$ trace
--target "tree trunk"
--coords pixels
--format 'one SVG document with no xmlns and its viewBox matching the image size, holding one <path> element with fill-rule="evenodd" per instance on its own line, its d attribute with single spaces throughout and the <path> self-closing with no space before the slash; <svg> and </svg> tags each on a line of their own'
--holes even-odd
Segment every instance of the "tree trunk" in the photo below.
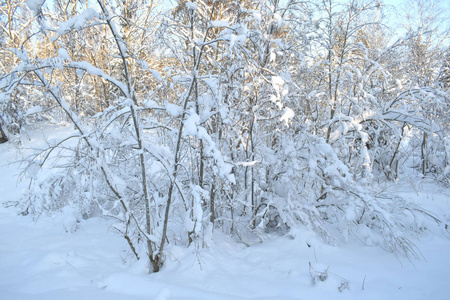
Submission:
<svg viewBox="0 0 450 300">
<path fill-rule="evenodd" d="M 211 184 L 210 193 L 210 213 L 211 213 L 210 217 L 210 221 L 214 227 L 215 215 L 215 196 L 214 183 Z"/>
<path fill-rule="evenodd" d="M 3 132 L 2 126 L 0 123 L 0 143 L 4 143 L 8 141 L 8 138 L 4 131 Z"/>
<path fill-rule="evenodd" d="M 422 168 L 422 174 L 425 175 L 427 171 L 428 161 L 427 163 L 426 151 L 427 135 L 428 134 L 424 132 L 423 135 L 423 140 L 421 146 L 421 150 Z"/>
</svg>

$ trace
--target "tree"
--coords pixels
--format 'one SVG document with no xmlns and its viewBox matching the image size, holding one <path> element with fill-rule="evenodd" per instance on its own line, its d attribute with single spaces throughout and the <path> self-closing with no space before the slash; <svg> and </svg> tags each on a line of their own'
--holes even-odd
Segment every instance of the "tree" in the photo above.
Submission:
<svg viewBox="0 0 450 300">
<path fill-rule="evenodd" d="M 14 56 L 7 48 L 21 48 L 30 49 L 24 44 L 28 39 L 29 31 L 28 27 L 31 21 L 30 16 L 25 9 L 24 1 L 17 1 L 5 1 L 0 3 L 0 74 L 2 77 L 7 73 L 11 71 L 11 69 L 17 62 Z M 7 132 L 13 133 L 18 133 L 23 123 L 22 115 L 26 111 L 27 107 L 28 101 L 24 101 L 23 94 L 18 90 L 12 97 L 11 101 L 8 101 L 4 98 L 0 98 L 0 138 L 2 142 L 8 141 Z"/>
<path fill-rule="evenodd" d="M 448 47 L 446 51 L 446 53 L 443 58 L 443 61 L 440 73 L 438 79 L 440 83 L 441 83 L 444 90 L 448 90 L 448 89 L 450 86 L 450 47 Z"/>
<path fill-rule="evenodd" d="M 404 21 L 403 26 L 409 37 L 407 41 L 407 47 L 408 61 L 404 64 L 406 68 L 405 72 L 409 75 L 404 85 L 411 87 L 439 89 L 439 70 L 441 70 L 445 54 L 445 45 L 450 40 L 449 29 L 450 25 L 443 16 L 443 11 L 439 1 L 430 1 L 412 0 L 406 2 L 403 7 Z M 442 166 L 438 167 L 433 161 L 433 154 L 434 150 L 429 149 L 440 143 L 436 140 L 441 140 L 443 135 L 437 136 L 431 132 L 424 131 L 420 148 L 421 154 L 421 170 L 424 175 L 435 172 L 437 170 L 442 170 Z M 420 109 L 423 111 L 423 116 L 433 122 L 437 123 L 441 122 L 440 127 L 444 128 L 447 121 L 445 115 L 448 110 L 446 102 L 439 104 L 432 104 L 427 100 Z M 445 158 L 444 168 L 448 164 Z"/>
<path fill-rule="evenodd" d="M 115 228 L 126 240 L 134 257 L 148 261 L 150 271 L 158 272 L 164 264 L 167 245 L 174 242 L 198 248 L 208 244 L 208 236 L 218 229 L 244 241 L 263 239 L 266 233 L 284 234 L 299 226 L 305 226 L 321 235 L 330 243 L 338 243 L 353 234 L 366 241 L 380 235 L 374 242 L 395 253 L 418 256 L 408 235 L 422 231 L 412 216 L 423 211 L 405 200 L 377 190 L 377 180 L 392 180 L 399 176 L 398 164 L 405 159 L 400 147 L 411 147 L 405 137 L 410 131 L 416 138 L 421 131 L 442 137 L 443 106 L 437 106 L 448 97 L 434 86 L 406 88 L 402 57 L 409 40 L 391 42 L 382 24 L 382 6 L 376 1 L 353 1 L 343 3 L 330 0 L 313 2 L 277 1 L 179 1 L 172 10 L 160 13 L 151 2 L 108 1 L 73 3 L 61 0 L 55 2 L 56 18 L 50 20 L 45 7 L 35 8 L 39 23 L 31 25 L 34 38 L 28 42 L 37 49 L 32 55 L 20 47 L 7 52 L 19 63 L 0 78 L 3 103 L 11 103 L 12 95 L 26 88 L 25 100 L 35 104 L 35 98 L 44 98 L 46 107 L 55 106 L 74 126 L 76 132 L 62 140 L 49 142 L 48 147 L 29 156 L 25 172 L 31 181 L 30 190 L 22 202 L 23 213 L 41 213 L 73 207 L 81 218 L 98 214 L 116 219 Z M 430 149 L 436 157 L 445 153 L 440 149 Z M 433 106 L 433 118 L 428 114 Z"/>
<path fill-rule="evenodd" d="M 4 143 L 8 141 L 8 137 L 7 136 L 3 130 L 1 126 L 1 123 L 0 126 L 0 143 Z"/>
</svg>

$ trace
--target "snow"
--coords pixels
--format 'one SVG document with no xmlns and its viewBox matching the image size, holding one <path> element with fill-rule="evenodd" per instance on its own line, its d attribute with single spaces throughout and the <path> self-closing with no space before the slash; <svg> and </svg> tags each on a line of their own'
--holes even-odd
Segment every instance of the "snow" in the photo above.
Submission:
<svg viewBox="0 0 450 300">
<path fill-rule="evenodd" d="M 211 27 L 229 27 L 230 25 L 228 21 L 222 20 L 213 20 L 215 21 L 211 21 Z"/>
<path fill-rule="evenodd" d="M 285 22 L 282 17 L 278 14 L 276 14 L 278 13 L 274 14 L 274 18 L 277 24 L 277 27 L 280 28 L 284 26 L 285 26 L 286 23 Z"/>
<path fill-rule="evenodd" d="M 172 103 L 166 102 L 165 105 L 166 110 L 170 116 L 171 115 L 173 117 L 177 117 L 181 115 L 183 113 L 183 109 L 182 107 Z"/>
<path fill-rule="evenodd" d="M 287 236 L 268 236 L 264 242 L 248 246 L 237 242 L 216 229 L 204 248 L 188 247 L 172 243 L 167 246 L 167 260 L 160 273 L 148 274 L 148 267 L 143 260 L 137 262 L 130 253 L 124 240 L 111 225 L 110 220 L 100 218 L 80 219 L 69 209 L 62 214 L 43 215 L 36 219 L 20 215 L 13 205 L 20 197 L 27 183 L 16 183 L 20 169 L 13 162 L 21 158 L 13 144 L 5 143 L 0 145 L 0 298 L 9 300 L 22 299 L 28 300 L 91 299 L 101 300 L 186 299 L 404 299 L 412 300 L 426 299 L 441 300 L 448 299 L 448 279 L 450 275 L 449 234 L 444 225 L 450 221 L 450 192 L 435 184 L 411 176 L 411 182 L 398 182 L 396 194 L 412 200 L 433 212 L 445 222 L 438 227 L 429 229 L 434 234 L 423 235 L 422 240 L 414 240 L 425 258 L 411 262 L 403 258 L 398 258 L 378 247 L 368 247 L 350 235 L 348 243 L 338 246 L 327 245 L 315 234 L 301 227 Z M 59 140 L 73 130 L 70 126 L 66 128 L 46 128 L 45 136 Z M 28 145 L 39 146 L 38 133 L 30 133 Z M 197 221 L 201 220 L 203 211 L 196 211 Z M 312 168 L 316 162 L 310 162 Z"/>
<path fill-rule="evenodd" d="M 272 76 L 271 81 L 272 79 L 272 85 L 276 91 L 281 91 L 282 88 L 285 82 L 284 81 L 281 76 Z"/>
<path fill-rule="evenodd" d="M 237 166 L 250 167 L 255 165 L 261 162 L 259 161 L 252 161 L 250 162 L 238 162 L 234 164 Z"/>
<path fill-rule="evenodd" d="M 261 23 L 262 19 L 262 16 L 260 12 L 254 11 L 256 12 L 252 12 L 252 15 L 254 19 L 257 23 Z"/>
<path fill-rule="evenodd" d="M 132 99 L 128 98 L 126 98 L 123 102 L 122 104 L 125 106 L 132 106 L 134 103 Z"/>
<path fill-rule="evenodd" d="M 93 75 L 99 76 L 112 83 L 122 90 L 121 91 L 125 93 L 125 94 L 129 94 L 126 85 L 112 77 L 104 73 L 104 71 L 90 64 L 89 62 L 85 61 L 82 61 L 78 62 L 71 62 L 68 66 L 78 69 L 83 70 Z M 130 95 L 126 95 L 129 97 L 130 99 Z"/>
<path fill-rule="evenodd" d="M 230 48 L 232 48 L 235 44 L 242 45 L 244 44 L 247 38 L 247 36 L 243 35 L 239 35 L 231 34 L 229 38 L 230 42 Z"/>
<path fill-rule="evenodd" d="M 198 9 L 198 5 L 192 2 L 186 2 L 185 4 L 189 11 L 190 10 L 196 10 Z"/>
<path fill-rule="evenodd" d="M 295 112 L 291 109 L 290 108 L 286 108 L 284 111 L 284 112 L 281 118 L 281 121 L 283 121 L 288 125 L 290 119 L 291 119 L 295 116 Z"/>
<path fill-rule="evenodd" d="M 65 34 L 73 29 L 78 30 L 82 29 L 85 25 L 85 23 L 94 19 L 94 18 L 98 18 L 99 15 L 97 11 L 96 11 L 92 8 L 88 8 L 88 9 L 84 11 L 78 15 L 72 18 L 65 22 L 61 23 L 57 31 L 61 35 Z"/>
<path fill-rule="evenodd" d="M 42 112 L 42 107 L 38 105 L 28 108 L 25 114 L 25 115 L 29 116 L 28 115 L 36 114 Z"/>
<path fill-rule="evenodd" d="M 198 132 L 198 126 L 200 122 L 200 117 L 193 111 L 191 111 L 189 116 L 188 117 L 184 122 L 184 125 L 183 136 L 187 136 L 189 135 L 196 136 Z"/>
<path fill-rule="evenodd" d="M 27 0 L 27 5 L 29 8 L 34 14 L 34 15 L 38 15 L 40 13 L 42 5 L 44 4 L 45 0 Z"/>
<path fill-rule="evenodd" d="M 155 77 L 160 83 L 163 80 L 161 75 L 160 74 L 157 70 L 152 69 L 150 70 L 153 77 Z"/>
<path fill-rule="evenodd" d="M 117 176 L 113 175 L 111 179 L 112 179 L 112 184 L 117 191 L 121 194 L 123 194 L 127 186 L 127 185 L 126 181 L 121 178 Z"/>
<path fill-rule="evenodd" d="M 147 70 L 148 70 L 149 66 L 148 62 L 147 62 L 143 60 L 138 60 L 138 62 L 142 69 Z"/>
<path fill-rule="evenodd" d="M 61 48 L 58 50 L 58 54 L 60 58 L 64 60 L 68 60 L 69 62 L 70 58 L 70 57 L 66 49 L 62 48 Z"/>
</svg>

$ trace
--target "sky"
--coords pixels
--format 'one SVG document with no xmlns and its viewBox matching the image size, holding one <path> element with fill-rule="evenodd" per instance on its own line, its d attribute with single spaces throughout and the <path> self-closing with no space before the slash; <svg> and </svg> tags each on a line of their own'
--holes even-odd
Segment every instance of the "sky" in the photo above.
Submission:
<svg viewBox="0 0 450 300">
<path fill-rule="evenodd" d="M 415 2 L 421 2 L 427 5 L 434 0 L 380 0 L 387 6 L 386 12 L 387 14 L 387 21 L 389 25 L 396 29 L 396 35 L 400 36 L 404 35 L 406 31 L 402 27 L 401 21 L 404 13 L 404 8 L 408 3 Z M 448 36 L 443 40 L 442 44 L 445 48 L 450 45 L 450 0 L 435 0 L 433 1 L 438 3 L 438 8 L 441 10 L 440 17 L 441 22 L 438 28 L 441 36 Z"/>
<path fill-rule="evenodd" d="M 398 35 L 403 35 L 401 28 L 401 17 L 403 13 L 402 7 L 406 3 L 413 1 L 415 2 L 417 1 L 421 2 L 426 3 L 433 1 L 440 3 L 439 7 L 441 7 L 442 12 L 441 17 L 444 21 L 442 27 L 442 32 L 450 32 L 450 0 L 378 0 L 386 6 L 385 12 L 387 17 L 387 21 L 390 27 L 397 28 Z M 54 0 L 27 0 L 27 2 L 31 3 L 44 1 L 47 6 L 52 4 Z M 176 0 L 161 0 L 154 2 L 166 3 L 169 7 L 178 1 Z M 95 7 L 96 0 L 89 0 L 89 3 Z M 339 2 L 347 0 L 336 0 Z M 280 0 L 284 2 L 289 0 Z M 191 1 L 195 2 L 195 0 L 191 0 Z"/>
</svg>

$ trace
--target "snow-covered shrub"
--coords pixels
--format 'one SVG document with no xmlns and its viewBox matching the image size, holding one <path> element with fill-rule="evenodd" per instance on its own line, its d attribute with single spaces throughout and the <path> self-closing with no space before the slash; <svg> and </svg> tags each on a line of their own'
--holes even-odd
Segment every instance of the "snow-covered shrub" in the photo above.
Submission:
<svg viewBox="0 0 450 300">
<path fill-rule="evenodd" d="M 411 257 L 420 257 L 411 240 L 422 233 L 426 228 L 421 227 L 424 218 L 433 221 L 434 217 L 419 207 L 405 199 L 377 189 L 377 184 L 358 181 L 347 166 L 339 159 L 334 149 L 321 138 L 305 134 L 298 143 L 283 143 L 278 152 L 284 159 L 271 166 L 273 174 L 278 174 L 261 195 L 264 200 L 261 205 L 256 216 L 257 225 L 264 225 L 266 229 L 272 232 L 286 232 L 282 228 L 295 228 L 299 226 L 305 226 L 321 235 L 328 243 L 338 244 L 348 240 L 351 236 L 355 236 L 363 242 L 369 245 L 378 245 L 395 254 L 399 254 Z"/>
</svg>

